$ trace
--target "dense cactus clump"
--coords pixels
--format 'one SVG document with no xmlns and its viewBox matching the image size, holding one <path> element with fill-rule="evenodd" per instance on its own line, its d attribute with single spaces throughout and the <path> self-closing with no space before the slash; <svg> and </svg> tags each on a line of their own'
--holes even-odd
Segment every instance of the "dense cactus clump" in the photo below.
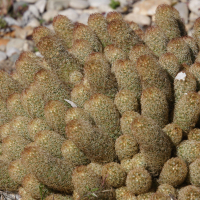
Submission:
<svg viewBox="0 0 200 200">
<path fill-rule="evenodd" d="M 87 200 L 91 199 L 108 200 L 200 200 L 200 51 L 200 17 L 195 21 L 193 37 L 187 35 L 184 24 L 178 12 L 175 8 L 168 5 L 160 5 L 156 11 L 154 25 L 143 31 L 133 22 L 125 22 L 121 14 L 117 12 L 110 12 L 105 16 L 99 13 L 91 14 L 88 20 L 88 25 L 79 23 L 72 23 L 66 16 L 58 15 L 53 20 L 54 31 L 42 26 L 35 28 L 33 34 L 33 40 L 43 57 L 37 57 L 33 52 L 22 52 L 15 64 L 15 71 L 10 74 L 0 69 L 0 190 L 18 192 L 23 200 Z"/>
</svg>

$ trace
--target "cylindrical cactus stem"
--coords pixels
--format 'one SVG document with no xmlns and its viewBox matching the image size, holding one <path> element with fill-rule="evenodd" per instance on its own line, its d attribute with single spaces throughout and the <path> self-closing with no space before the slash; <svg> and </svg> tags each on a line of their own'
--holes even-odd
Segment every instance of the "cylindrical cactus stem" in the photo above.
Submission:
<svg viewBox="0 0 200 200">
<path fill-rule="evenodd" d="M 43 94 L 43 95 L 45 102 L 48 102 L 50 100 L 58 100 L 66 104 L 67 104 L 65 100 L 63 99 L 69 99 L 69 90 L 68 86 L 65 86 L 59 79 L 56 74 L 49 70 L 41 69 L 35 76 L 35 83 Z"/>
<path fill-rule="evenodd" d="M 197 85 L 197 91 L 199 91 L 200 89 L 200 62 L 196 62 L 190 66 L 189 71 L 189 72 L 193 74 L 196 79 Z"/>
<path fill-rule="evenodd" d="M 137 200 L 150 200 L 150 199 L 155 197 L 153 196 L 157 193 L 151 192 L 146 192 L 148 193 L 141 194 L 137 196 Z M 153 200 L 155 200 L 154 198 Z M 161 198 L 162 198 L 162 197 L 161 196 Z"/>
<path fill-rule="evenodd" d="M 192 62 L 194 62 L 199 51 L 198 45 L 197 44 L 194 38 L 193 38 L 189 36 L 186 36 L 182 37 L 183 39 L 188 45 L 190 47 L 191 53 Z"/>
<path fill-rule="evenodd" d="M 142 91 L 139 75 L 137 71 L 136 66 L 129 60 L 116 60 L 112 67 L 112 71 L 113 71 L 117 80 L 119 90 L 126 89 L 130 90 L 135 93 L 136 96 L 139 100 L 141 96 L 141 89 Z"/>
<path fill-rule="evenodd" d="M 21 92 L 22 90 L 22 88 L 21 88 L 19 83 L 12 78 L 8 73 L 2 70 L 0 70 L 0 96 L 5 100 L 12 94 L 16 92 Z"/>
<path fill-rule="evenodd" d="M 122 20 L 123 18 L 122 14 L 118 12 L 114 11 L 112 12 L 108 12 L 106 16 L 106 20 L 108 21 L 109 24 L 112 20 L 118 19 Z"/>
<path fill-rule="evenodd" d="M 74 144 L 72 140 L 67 140 L 63 142 L 61 149 L 62 155 L 66 161 L 70 163 L 75 166 L 84 165 L 86 165 L 90 163 L 90 161 L 78 147 Z"/>
<path fill-rule="evenodd" d="M 19 93 L 14 93 L 8 97 L 7 102 L 7 107 L 8 111 L 13 115 L 11 116 L 16 116 L 18 115 L 23 116 L 27 116 L 28 118 L 28 113 L 26 111 L 23 107 L 21 101 L 21 94 Z"/>
<path fill-rule="evenodd" d="M 120 90 L 115 96 L 115 98 L 114 102 L 117 107 L 117 108 L 121 114 L 121 116 L 124 112 L 128 111 L 132 111 L 139 112 L 139 106 L 138 99 L 133 91 L 125 89 L 122 89 L 124 90 Z"/>
<path fill-rule="evenodd" d="M 49 36 L 53 36 L 55 37 L 54 33 L 49 29 L 47 27 L 43 26 L 39 26 L 35 28 L 34 27 L 33 34 L 33 41 L 34 41 L 36 45 L 40 42 L 43 37 Z"/>
<path fill-rule="evenodd" d="M 131 125 L 132 127 L 132 122 L 133 122 L 135 118 L 139 117 L 141 115 L 137 112 L 131 111 L 127 111 L 123 113 L 121 118 L 120 119 L 120 125 L 122 133 L 125 134 L 132 136 Z"/>
<path fill-rule="evenodd" d="M 198 18 L 197 18 L 194 24 L 194 28 L 193 37 L 197 43 L 197 44 L 200 49 L 200 33 L 199 35 L 200 29 L 200 17 Z"/>
<path fill-rule="evenodd" d="M 173 145 L 176 146 L 182 141 L 182 137 L 183 135 L 182 130 L 177 124 L 171 123 L 172 124 L 167 124 L 162 130 L 168 135 L 171 140 Z"/>
<path fill-rule="evenodd" d="M 102 94 L 94 94 L 89 100 L 85 102 L 84 107 L 84 108 L 90 115 L 93 119 L 99 129 L 109 136 L 115 138 L 119 136 L 120 134 L 120 122 L 119 113 L 113 101 L 113 100 Z"/>
<path fill-rule="evenodd" d="M 70 54 L 71 53 L 82 65 L 84 65 L 86 60 L 87 56 L 93 52 L 93 48 L 91 44 L 86 40 L 82 39 L 77 39 L 79 40 L 75 40 L 72 47 L 68 50 Z"/>
<path fill-rule="evenodd" d="M 174 89 L 175 103 L 177 103 L 185 93 L 192 92 L 196 92 L 197 86 L 197 82 L 194 75 L 188 71 L 186 70 L 178 73 L 174 80 Z"/>
<path fill-rule="evenodd" d="M 128 135 L 124 134 L 126 135 L 121 135 L 120 137 L 116 139 L 115 146 L 115 150 L 117 155 L 119 159 L 120 160 L 133 158 L 132 157 L 139 152 L 139 147 L 137 142 L 133 136 Z"/>
<path fill-rule="evenodd" d="M 169 107 L 165 94 L 159 89 L 155 87 L 151 87 L 142 91 L 141 102 L 141 114 L 150 118 L 151 118 L 162 128 L 169 123 Z"/>
<path fill-rule="evenodd" d="M 10 130 L 10 122 L 6 123 L 4 123 L 4 124 L 0 126 L 0 141 L 1 141 L 6 137 L 12 134 L 12 132 Z"/>
<path fill-rule="evenodd" d="M 168 184 L 173 186 L 176 187 L 182 184 L 184 181 L 187 175 L 188 171 L 186 163 L 181 158 L 177 157 L 169 159 L 166 163 L 165 163 L 159 176 L 159 178 L 158 182 L 161 184 Z"/>
<path fill-rule="evenodd" d="M 29 138 L 33 141 L 35 140 L 35 135 L 39 132 L 45 130 L 50 130 L 50 128 L 47 123 L 46 120 L 40 118 L 36 118 L 32 120 L 28 123 L 27 127 L 28 133 Z"/>
<path fill-rule="evenodd" d="M 200 190 L 199 187 L 197 187 L 193 185 L 189 185 L 182 187 L 178 192 L 178 200 L 188 200 L 192 198 L 193 199 L 199 199 L 200 194 Z"/>
<path fill-rule="evenodd" d="M 159 27 L 155 26 L 151 26 L 146 30 L 144 40 L 146 45 L 153 51 L 155 55 L 159 57 L 160 56 L 165 53 L 166 53 L 167 49 L 166 46 L 167 48 L 168 39 L 165 34 Z"/>
<path fill-rule="evenodd" d="M 75 41 L 79 39 L 83 39 L 88 41 L 91 45 L 95 52 L 102 52 L 103 48 L 102 49 L 102 45 L 97 36 L 95 32 L 88 26 L 84 24 L 80 23 L 76 23 L 73 31 L 73 41 Z"/>
<path fill-rule="evenodd" d="M 173 53 L 178 59 L 180 64 L 186 64 L 191 65 L 192 63 L 192 59 L 191 50 L 189 46 L 184 40 L 183 38 L 177 38 L 170 40 L 170 41 L 167 45 L 167 52 Z"/>
<path fill-rule="evenodd" d="M 85 154 L 87 158 L 94 162 L 103 163 L 112 162 L 115 158 L 115 144 L 114 139 L 113 139 L 105 133 L 99 132 L 93 127 L 89 121 L 81 120 L 82 119 L 77 119 L 69 122 L 66 127 L 66 133 L 68 138 L 73 141 L 76 146 Z"/>
<path fill-rule="evenodd" d="M 54 17 L 53 22 L 53 27 L 55 31 L 59 38 L 61 38 L 66 47 L 67 48 L 71 48 L 73 43 L 73 31 L 74 25 L 66 16 L 62 15 L 56 15 L 58 16 Z"/>
<path fill-rule="evenodd" d="M 21 162 L 21 158 L 18 159 L 13 161 L 9 164 L 8 171 L 9 175 L 11 178 L 13 180 L 19 184 L 21 185 L 22 183 L 22 181 L 24 177 L 27 173 L 27 171 L 24 166 L 23 166 Z"/>
<path fill-rule="evenodd" d="M 39 50 L 42 54 L 47 62 L 51 67 L 54 72 L 58 75 L 59 79 L 70 87 L 74 86 L 70 83 L 70 74 L 75 71 L 80 71 L 81 73 L 82 68 L 81 64 L 74 58 L 74 56 L 67 51 L 59 40 L 53 36 L 45 36 L 47 37 L 43 37 L 41 41 L 37 44 L 37 46 Z M 63 58 L 67 58 L 68 59 L 63 59 Z"/>
<path fill-rule="evenodd" d="M 20 187 L 18 191 L 19 194 L 21 198 L 21 200 L 37 200 L 35 199 L 28 193 L 27 193 L 23 187 Z"/>
<path fill-rule="evenodd" d="M 15 135 L 10 135 L 12 136 L 8 136 L 2 140 L 2 154 L 6 156 L 7 156 L 7 158 L 11 161 L 15 160 L 20 158 L 20 155 L 22 151 L 23 151 L 25 146 L 30 143 L 30 140 L 28 140 L 21 136 Z"/>
<path fill-rule="evenodd" d="M 21 53 L 19 58 L 18 59 L 15 64 L 16 66 L 16 70 L 19 77 L 21 81 L 19 82 L 22 82 L 24 87 L 26 88 L 28 87 L 30 83 L 34 82 L 34 76 L 41 68 L 42 70 L 42 59 L 37 56 L 32 52 L 25 52 Z"/>
<path fill-rule="evenodd" d="M 88 19 L 88 25 L 96 34 L 100 40 L 104 48 L 105 46 L 106 48 L 106 46 L 111 44 L 111 40 L 109 35 L 107 31 L 107 27 L 108 23 L 105 17 L 100 13 L 93 13 L 95 14 L 91 14 Z"/>
<path fill-rule="evenodd" d="M 105 94 L 106 90 L 107 85 L 108 87 L 109 77 L 110 73 L 111 73 L 109 64 L 106 60 L 105 56 L 101 53 L 97 52 L 99 53 L 93 53 L 89 55 L 85 64 L 84 69 L 85 78 L 88 82 L 91 88 L 94 93 L 98 93 L 97 92 Z"/>
<path fill-rule="evenodd" d="M 21 155 L 22 160 L 22 164 L 34 175 L 35 175 L 38 180 L 45 185 L 50 188 L 69 194 L 73 191 L 73 186 L 71 176 L 72 176 L 72 172 L 74 168 L 71 164 L 66 162 L 63 160 L 54 157 L 48 153 L 36 146 L 30 146 L 25 148 Z"/>
<path fill-rule="evenodd" d="M 125 186 L 126 176 L 126 172 L 122 169 L 120 164 L 115 162 L 111 162 L 106 164 L 105 164 L 102 169 L 102 176 L 103 180 L 105 180 L 106 185 L 116 188 L 120 187 Z"/>
<path fill-rule="evenodd" d="M 43 98 L 43 90 L 42 92 L 40 88 L 35 82 L 33 83 L 21 93 L 21 102 L 24 108 L 30 117 L 34 118 L 39 117 L 43 118 L 44 116 L 44 110 L 45 100 Z"/>
<path fill-rule="evenodd" d="M 148 46 L 144 44 L 138 44 L 134 46 L 133 46 L 130 51 L 129 54 L 129 59 L 136 64 L 137 63 L 137 59 L 142 55 L 150 55 L 154 56 L 153 52 L 152 52 Z"/>
<path fill-rule="evenodd" d="M 133 46 L 139 43 L 143 43 L 142 42 L 138 35 L 130 28 L 129 24 L 124 21 L 120 19 L 114 19 L 108 24 L 108 28 L 107 29 L 112 42 L 114 44 L 118 47 L 120 48 L 127 53 L 128 53 Z"/>
<path fill-rule="evenodd" d="M 174 79 L 180 70 L 181 68 L 181 66 L 179 62 L 177 57 L 172 53 L 170 53 L 168 52 L 164 54 L 159 57 L 159 62 L 160 66 L 168 72 L 170 79 L 170 80 L 173 84 Z"/>
<path fill-rule="evenodd" d="M 4 124 L 5 123 L 9 122 L 9 120 L 10 120 L 12 116 L 10 112 L 8 111 L 6 103 L 6 100 L 4 99 L 0 96 L 0 126 Z"/>
<path fill-rule="evenodd" d="M 76 167 L 72 175 L 72 180 L 74 187 L 75 190 L 77 194 L 78 195 L 83 199 L 90 199 L 94 200 L 97 195 L 99 199 L 106 199 L 107 196 L 112 194 L 112 190 L 111 190 L 108 192 L 101 192 L 104 190 L 109 189 L 107 188 L 109 187 L 104 184 L 102 187 L 102 181 L 101 176 L 100 176 L 96 174 L 91 170 L 87 168 L 87 166 L 82 165 L 77 167 Z M 98 192 L 95 197 L 92 194 L 91 196 L 91 192 L 94 193 Z"/>
<path fill-rule="evenodd" d="M 179 24 L 177 18 L 178 17 L 180 18 L 177 10 L 171 6 L 165 4 L 161 4 L 163 5 L 158 6 L 156 10 L 155 17 L 155 21 L 156 25 L 158 25 L 166 36 L 167 36 L 169 40 L 174 39 L 172 38 L 177 38 L 181 36 L 181 31 L 179 28 Z"/>
<path fill-rule="evenodd" d="M 136 195 L 137 195 L 148 192 L 151 187 L 152 183 L 152 178 L 149 172 L 143 168 L 138 168 L 136 167 L 127 174 L 126 185 L 127 185 L 127 189 L 132 193 Z"/>
<path fill-rule="evenodd" d="M 132 133 L 139 145 L 140 149 L 144 156 L 148 166 L 148 168 L 147 168 L 153 176 L 158 175 L 162 168 L 165 162 L 170 158 L 171 154 L 171 142 L 169 138 L 162 130 L 158 124 L 150 118 L 149 118 L 145 116 L 140 116 L 133 121 L 132 126 Z"/>
<path fill-rule="evenodd" d="M 165 94 L 168 101 L 168 102 L 172 101 L 172 90 L 171 85 L 167 72 L 163 69 L 160 66 L 157 60 L 153 56 L 149 55 L 143 55 L 138 58 L 136 67 L 141 80 L 142 89 L 144 90 L 150 87 L 156 87 L 161 90 Z"/>
<path fill-rule="evenodd" d="M 53 156 L 56 157 L 60 158 L 64 157 L 62 155 L 61 149 L 62 145 L 66 140 L 64 137 L 57 133 L 53 131 L 47 130 L 43 130 L 39 132 L 35 135 L 35 141 L 34 141 L 37 146 L 43 149 L 48 152 Z"/>
<path fill-rule="evenodd" d="M 65 120 L 66 124 L 68 123 L 72 120 L 77 119 L 82 119 L 87 121 L 87 120 L 91 122 L 92 124 L 93 122 L 88 112 L 87 113 L 84 109 L 76 107 L 72 107 L 74 108 L 69 108 L 66 112 L 65 116 Z"/>
<path fill-rule="evenodd" d="M 109 62 L 112 64 L 117 60 L 121 59 L 124 60 L 122 59 L 126 59 L 128 58 L 126 53 L 121 49 L 117 47 L 113 44 L 106 46 L 104 50 L 104 54 Z"/>
<path fill-rule="evenodd" d="M 200 129 L 199 128 L 195 128 L 191 130 L 188 135 L 188 140 L 193 140 L 200 141 Z"/>
<path fill-rule="evenodd" d="M 31 118 L 23 116 L 17 116 L 13 118 L 10 122 L 10 131 L 11 135 L 18 135 L 23 137 L 29 140 L 30 140 L 30 136 L 29 138 L 27 127 L 29 123 L 31 120 Z"/>
<path fill-rule="evenodd" d="M 196 160 L 189 165 L 189 182 L 193 185 L 197 187 L 200 187 L 200 180 L 199 182 L 200 178 L 200 158 L 197 158 Z"/>
<path fill-rule="evenodd" d="M 52 194 L 48 196 L 43 200 L 53 200 L 51 199 L 58 200 L 76 200 L 74 199 L 73 198 L 71 195 L 66 195 L 56 194 Z"/>
<path fill-rule="evenodd" d="M 117 188 L 115 192 L 116 192 L 116 199 L 119 200 L 129 199 L 133 200 L 137 200 L 137 197 L 129 191 L 127 187 L 126 186 L 122 186 L 124 187 Z"/>
<path fill-rule="evenodd" d="M 179 125 L 179 127 L 183 130 L 183 134 L 186 135 L 187 135 L 192 128 L 194 128 L 199 118 L 200 110 L 200 96 L 198 93 L 192 92 L 188 92 L 182 96 L 175 106 L 174 111 L 173 123 Z"/>
<path fill-rule="evenodd" d="M 100 176 L 102 176 L 102 172 L 103 164 L 92 162 L 91 163 L 87 165 L 87 168 L 93 171 L 95 171 L 93 172 Z"/>
<path fill-rule="evenodd" d="M 9 192 L 16 191 L 14 192 L 18 191 L 19 184 L 15 181 L 10 178 L 8 171 L 9 163 L 8 163 L 4 161 L 0 160 L 0 190 L 7 191 L 11 191 Z"/>
<path fill-rule="evenodd" d="M 177 153 L 177 156 L 182 159 L 188 164 L 190 164 L 196 160 L 198 157 L 199 159 L 200 151 L 200 143 L 199 141 L 191 140 L 185 140 L 183 141 L 178 145 L 176 149 Z"/>
<path fill-rule="evenodd" d="M 53 100 L 51 101 L 50 101 L 46 104 L 44 109 L 45 117 L 46 120 L 48 125 L 55 131 L 62 135 L 65 135 L 65 125 L 66 127 L 65 118 L 65 114 L 67 110 L 70 106 L 70 104 L 68 107 L 63 103 L 59 101 L 55 101 Z"/>
<path fill-rule="evenodd" d="M 177 191 L 176 190 L 172 185 L 168 184 L 163 184 L 159 185 L 156 192 L 165 194 L 167 196 L 171 195 L 170 194 L 174 196 L 175 197 L 177 197 Z"/>
<path fill-rule="evenodd" d="M 36 199 L 40 199 L 41 197 L 44 198 L 51 193 L 51 190 L 47 187 L 41 183 L 39 181 L 33 174 L 29 173 L 30 174 L 25 175 L 22 182 L 22 185 L 26 192 L 31 195 L 31 197 L 35 198 Z"/>
<path fill-rule="evenodd" d="M 87 82 L 88 82 L 85 78 L 82 82 L 74 86 L 73 90 L 71 92 L 71 98 L 72 102 L 73 102 L 79 107 L 83 108 L 85 102 L 90 98 L 92 94 L 92 90 Z"/>
</svg>

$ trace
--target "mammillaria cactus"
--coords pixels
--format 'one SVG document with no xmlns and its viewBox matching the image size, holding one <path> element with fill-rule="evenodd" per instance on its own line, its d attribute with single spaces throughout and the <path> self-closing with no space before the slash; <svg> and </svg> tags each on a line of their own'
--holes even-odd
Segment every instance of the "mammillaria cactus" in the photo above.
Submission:
<svg viewBox="0 0 200 200">
<path fill-rule="evenodd" d="M 184 25 L 176 9 L 168 5 L 161 5 L 156 9 L 155 25 L 150 27 L 144 33 L 137 24 L 124 21 L 122 15 L 116 12 L 109 12 L 106 17 L 99 13 L 93 14 L 89 17 L 88 25 L 77 23 L 73 24 L 66 16 L 58 15 L 53 20 L 53 31 L 41 26 L 34 29 L 33 39 L 43 57 L 37 57 L 33 52 L 23 52 L 16 63 L 16 71 L 10 74 L 0 69 L 0 190 L 18 191 L 23 200 L 37 200 L 47 198 L 44 200 L 87 200 L 91 199 L 114 200 L 149 200 L 162 199 L 195 200 L 200 199 L 200 163 L 200 62 L 200 28 L 200 17 L 195 22 L 193 37 L 187 36 Z"/>
</svg>

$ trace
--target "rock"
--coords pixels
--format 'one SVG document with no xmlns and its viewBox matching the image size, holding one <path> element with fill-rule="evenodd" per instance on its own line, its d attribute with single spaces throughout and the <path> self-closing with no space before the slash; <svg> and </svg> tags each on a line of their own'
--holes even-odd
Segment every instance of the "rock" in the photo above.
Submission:
<svg viewBox="0 0 200 200">
<path fill-rule="evenodd" d="M 177 9 L 180 15 L 180 16 L 183 20 L 186 25 L 188 22 L 188 18 L 189 12 L 188 7 L 186 3 L 181 3 L 183 2 L 175 4 L 174 8 Z"/>
<path fill-rule="evenodd" d="M 88 13 L 82 13 L 79 17 L 77 21 L 80 23 L 86 24 L 86 26 L 88 21 L 89 15 Z"/>
<path fill-rule="evenodd" d="M 33 17 L 39 18 L 40 16 L 38 8 L 34 5 L 29 5 L 29 11 L 35 16 Z"/>
<path fill-rule="evenodd" d="M 10 40 L 9 39 L 5 39 L 1 38 L 0 41 L 0 46 L 4 45 L 8 45 L 7 44 Z"/>
<path fill-rule="evenodd" d="M 17 11 L 23 7 L 28 6 L 28 3 L 23 1 L 19 1 L 21 2 L 14 2 L 13 7 L 13 11 L 15 12 L 19 12 Z"/>
<path fill-rule="evenodd" d="M 196 14 L 192 12 L 191 12 L 189 16 L 189 21 L 191 22 L 195 22 L 195 21 L 199 16 Z"/>
<path fill-rule="evenodd" d="M 43 55 L 38 51 L 34 53 L 36 54 L 36 56 L 43 58 Z"/>
<path fill-rule="evenodd" d="M 189 9 L 193 12 L 199 16 L 200 16 L 200 1 L 198 0 L 190 0 L 189 3 Z"/>
<path fill-rule="evenodd" d="M 70 8 L 66 10 L 64 10 L 59 12 L 60 15 L 64 15 L 68 17 L 72 22 L 76 22 L 77 21 L 79 16 L 75 9 Z"/>
<path fill-rule="evenodd" d="M 32 12 L 28 9 L 23 15 L 22 20 L 22 26 L 26 26 L 33 18 L 35 18 Z"/>
<path fill-rule="evenodd" d="M 99 9 L 98 8 L 95 8 L 91 9 L 87 9 L 83 10 L 83 13 L 86 13 L 90 15 L 91 14 L 99 12 Z"/>
<path fill-rule="evenodd" d="M 21 51 L 32 51 L 33 49 L 33 45 L 35 44 L 31 41 L 21 39 L 17 38 L 13 39 L 12 39 L 7 43 L 6 48 L 6 52 L 8 52 L 11 48 L 15 48 L 20 50 Z"/>
<path fill-rule="evenodd" d="M 48 0 L 40 0 L 36 2 L 35 5 L 41 14 L 42 13 L 43 13 L 45 9 L 47 1 Z"/>
<path fill-rule="evenodd" d="M 90 4 L 89 5 L 88 1 L 82 0 L 72 0 L 74 1 L 70 1 L 69 5 L 71 8 L 78 9 L 84 9 L 88 8 Z"/>
<path fill-rule="evenodd" d="M 11 55 L 18 53 L 16 54 L 20 54 L 20 53 L 19 49 L 12 47 L 14 48 L 10 48 L 6 53 L 8 57 L 13 56 Z"/>
<path fill-rule="evenodd" d="M 6 50 L 6 45 L 0 45 L 0 51 L 1 51 L 5 52 Z"/>
<path fill-rule="evenodd" d="M 91 7 L 98 7 L 102 5 L 109 5 L 110 4 L 110 0 L 100 0 L 102 1 L 98 0 L 88 0 L 89 3 Z"/>
<path fill-rule="evenodd" d="M 45 21 L 49 21 L 53 19 L 54 17 L 58 15 L 58 11 L 56 10 L 49 10 L 43 14 L 42 17 Z"/>
<path fill-rule="evenodd" d="M 156 9 L 158 5 L 162 4 L 166 4 L 170 5 L 171 3 L 171 1 L 169 0 L 143 0 L 145 1 L 140 1 L 134 4 L 133 7 L 133 13 L 143 15 L 147 15 L 151 16 L 155 14 Z"/>
<path fill-rule="evenodd" d="M 21 26 L 21 24 L 17 21 L 14 19 L 10 17 L 4 17 L 4 19 L 8 25 L 9 26 L 14 25 Z"/>
<path fill-rule="evenodd" d="M 24 2 L 31 3 L 35 3 L 39 0 L 17 0 L 17 2 L 23 1 Z"/>
<path fill-rule="evenodd" d="M 1 51 L 0 52 L 0 62 L 1 62 L 7 59 L 7 57 L 6 53 L 5 53 Z"/>
<path fill-rule="evenodd" d="M 27 26 L 35 28 L 36 27 L 40 26 L 40 22 L 35 18 L 31 19 L 30 21 L 27 25 Z"/>
<path fill-rule="evenodd" d="M 21 53 L 16 53 L 12 54 L 9 58 L 9 60 L 14 63 L 15 63 L 18 58 L 19 58 L 20 54 Z"/>
<path fill-rule="evenodd" d="M 132 21 L 138 24 L 143 25 L 149 25 L 151 24 L 151 20 L 150 17 L 143 15 L 141 15 L 133 13 L 131 13 L 127 14 L 124 18 L 124 20 L 131 21 Z"/>
<path fill-rule="evenodd" d="M 48 0 L 47 5 L 47 10 L 57 10 L 58 11 L 68 8 L 69 4 L 69 0 Z"/>
<path fill-rule="evenodd" d="M 97 12 L 101 12 L 106 13 L 114 11 L 114 9 L 113 9 L 108 5 L 100 5 L 98 8 L 99 11 Z"/>
</svg>

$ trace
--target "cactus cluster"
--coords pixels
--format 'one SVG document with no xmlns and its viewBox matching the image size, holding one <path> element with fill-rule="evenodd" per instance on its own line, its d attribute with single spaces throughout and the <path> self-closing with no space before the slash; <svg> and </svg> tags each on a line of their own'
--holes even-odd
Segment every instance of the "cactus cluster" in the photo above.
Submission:
<svg viewBox="0 0 200 200">
<path fill-rule="evenodd" d="M 195 21 L 193 37 L 188 36 L 183 23 L 176 8 L 164 4 L 157 7 L 155 18 L 155 25 L 150 27 L 145 31 L 141 30 L 137 24 L 124 21 L 122 15 L 116 12 L 109 12 L 106 17 L 98 13 L 90 15 L 87 25 L 79 23 L 73 24 L 66 16 L 58 15 L 53 20 L 54 31 L 42 26 L 35 28 L 33 34 L 33 40 L 43 57 L 39 57 L 31 52 L 23 52 L 16 62 L 16 70 L 10 74 L 0 69 L 0 190 L 17 191 L 22 196 L 22 200 L 86 200 L 90 199 L 113 200 L 162 200 L 166 199 L 191 200 L 200 200 L 200 67 L 200 17 Z"/>
</svg>

